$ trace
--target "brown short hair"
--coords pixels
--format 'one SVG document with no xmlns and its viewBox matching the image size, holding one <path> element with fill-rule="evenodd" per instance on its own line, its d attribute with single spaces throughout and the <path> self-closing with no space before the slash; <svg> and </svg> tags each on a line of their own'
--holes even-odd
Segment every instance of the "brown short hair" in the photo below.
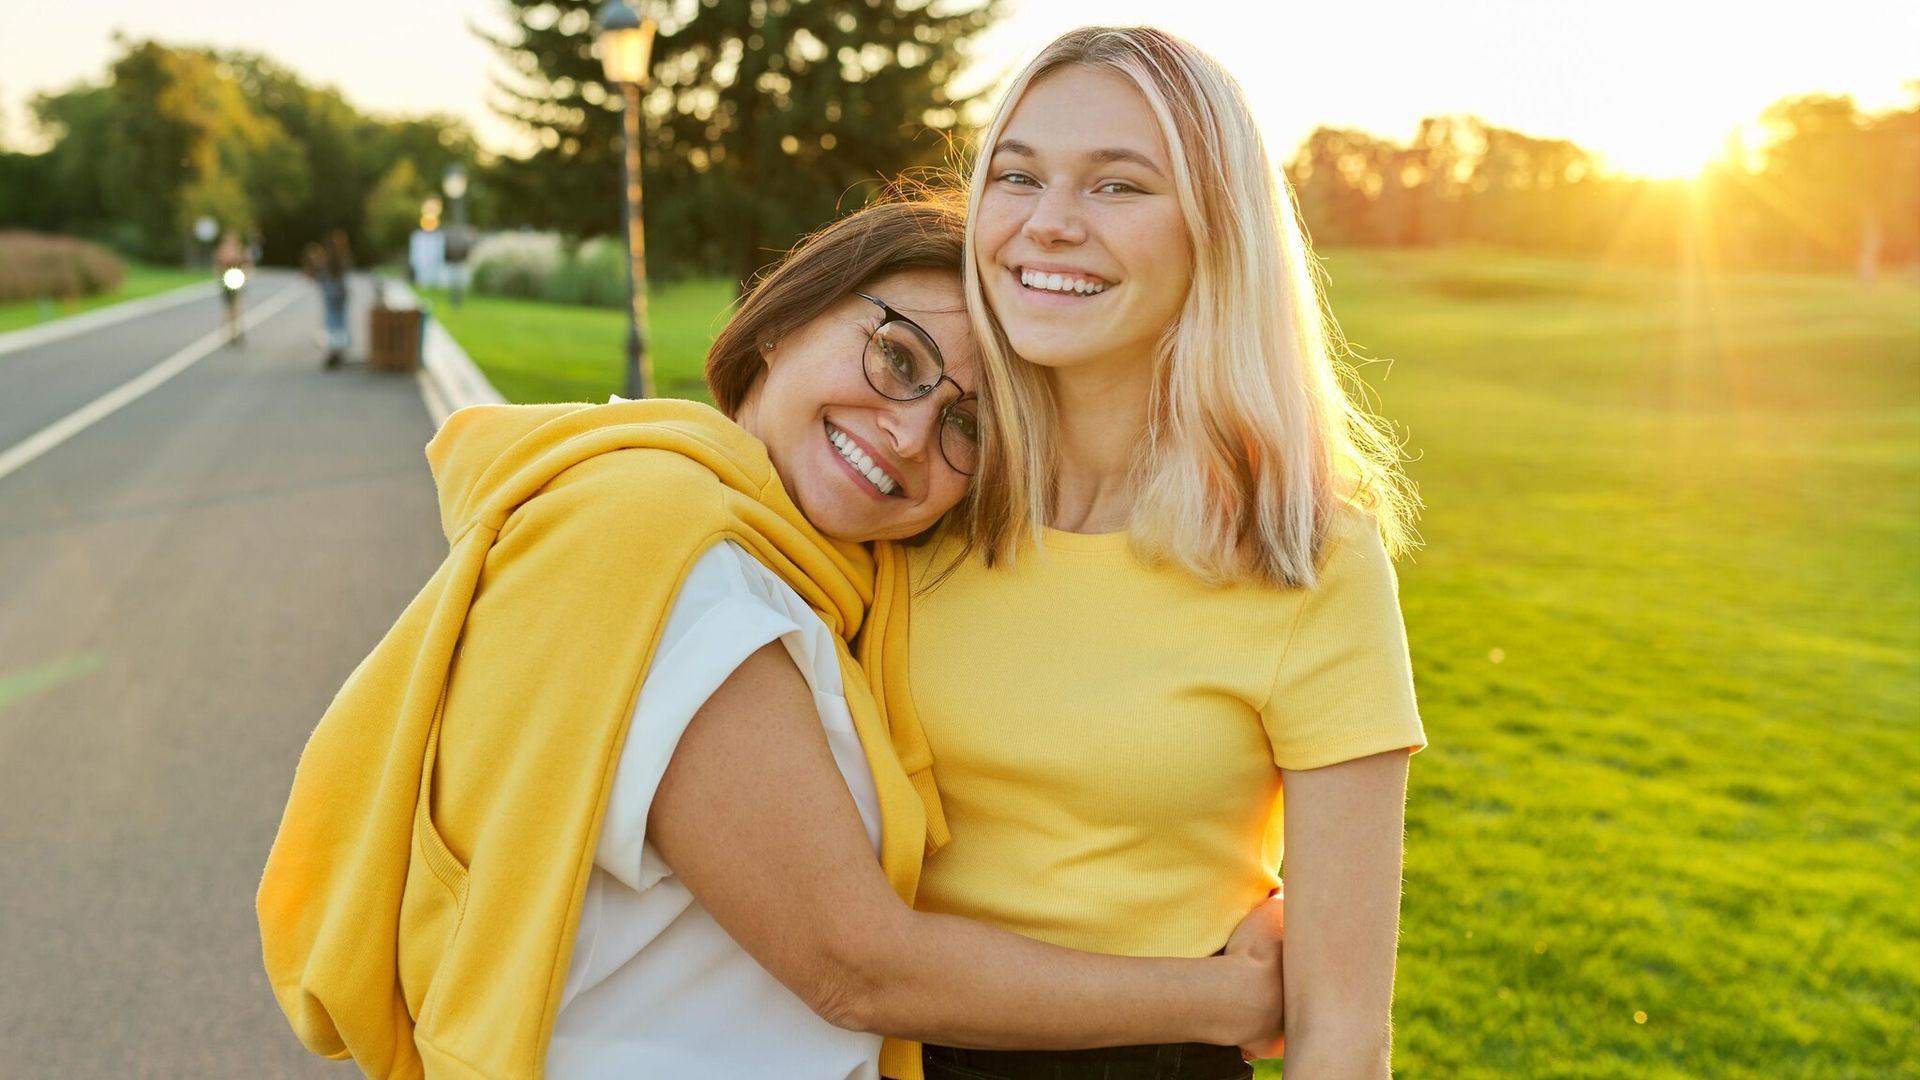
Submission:
<svg viewBox="0 0 1920 1080">
<path fill-rule="evenodd" d="M 964 193 L 917 187 L 907 196 L 890 196 L 835 221 L 800 241 L 769 271 L 752 284 L 708 351 L 706 378 L 718 408 L 732 416 L 737 411 L 764 370 L 763 343 L 776 341 L 826 311 L 852 292 L 886 275 L 913 269 L 934 269 L 960 275 L 964 258 Z"/>
</svg>

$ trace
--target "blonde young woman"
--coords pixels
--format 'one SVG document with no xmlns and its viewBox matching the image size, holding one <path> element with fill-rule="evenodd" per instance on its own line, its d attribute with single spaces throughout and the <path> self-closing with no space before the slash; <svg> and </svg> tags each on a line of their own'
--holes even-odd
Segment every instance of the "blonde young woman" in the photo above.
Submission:
<svg viewBox="0 0 1920 1080">
<path fill-rule="evenodd" d="M 1242 914 L 1286 877 L 1285 1049 L 1288 1078 L 1387 1076 L 1408 751 L 1423 745 L 1390 555 L 1404 545 L 1413 498 L 1387 438 L 1344 392 L 1304 235 L 1239 89 L 1214 61 L 1187 43 L 1155 30 L 1088 28 L 1057 39 L 1014 82 L 986 134 L 970 185 L 967 286 L 999 437 L 987 446 L 971 530 L 917 556 L 913 615 L 910 673 L 952 839 L 928 864 L 916 904 L 1078 949 L 1133 955 L 1206 956 L 1220 949 Z M 1031 1053 L 928 1046 L 926 1075 L 937 1078 L 1219 1078 L 1251 1075 L 1236 1049 L 1163 1043 L 1103 1051 Z M 956 542 L 972 552 L 951 567 Z"/>
</svg>

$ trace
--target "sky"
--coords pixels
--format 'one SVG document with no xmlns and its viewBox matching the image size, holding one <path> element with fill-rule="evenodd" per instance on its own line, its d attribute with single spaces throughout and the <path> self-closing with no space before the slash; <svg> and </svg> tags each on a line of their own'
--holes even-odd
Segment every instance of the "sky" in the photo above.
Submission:
<svg viewBox="0 0 1920 1080">
<path fill-rule="evenodd" d="M 1913 97 L 1902 84 L 1920 78 L 1920 2 L 1901 0 L 1610 0 L 1605 5 L 1551 0 L 1153 0 L 1010 0 L 1009 15 L 983 36 L 964 84 L 988 89 L 1060 31 L 1091 22 L 1150 23 L 1180 34 L 1213 53 L 1244 85 L 1277 156 L 1286 156 L 1317 125 L 1354 127 L 1404 141 L 1424 116 L 1465 112 L 1528 134 L 1571 138 L 1627 172 L 1687 175 L 1720 149 L 1731 132 L 1778 98 L 1805 92 L 1850 93 L 1870 109 L 1904 105 Z M 497 0 L 327 0 L 323 3 L 220 0 L 88 0 L 72 3 L 0 0 L 0 146 L 36 148 L 26 102 L 34 94 L 103 78 L 116 32 L 174 43 L 246 48 L 267 54 L 311 82 L 334 85 L 361 109 L 386 114 L 445 112 L 467 118 L 487 148 L 518 153 L 529 144 L 487 108 L 496 55 L 469 27 L 500 27 L 504 5 Z"/>
</svg>

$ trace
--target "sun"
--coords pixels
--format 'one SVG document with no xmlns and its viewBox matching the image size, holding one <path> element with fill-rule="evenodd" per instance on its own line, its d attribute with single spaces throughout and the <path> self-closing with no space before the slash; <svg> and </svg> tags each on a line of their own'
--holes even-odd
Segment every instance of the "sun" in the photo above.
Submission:
<svg viewBox="0 0 1920 1080">
<path fill-rule="evenodd" d="M 1625 173 L 1650 179 L 1693 179 L 1722 154 L 1725 136 L 1696 130 L 1684 125 L 1665 125 L 1651 123 L 1621 132 L 1615 137 L 1603 140 L 1595 139 L 1593 148 L 1614 168 Z"/>
</svg>

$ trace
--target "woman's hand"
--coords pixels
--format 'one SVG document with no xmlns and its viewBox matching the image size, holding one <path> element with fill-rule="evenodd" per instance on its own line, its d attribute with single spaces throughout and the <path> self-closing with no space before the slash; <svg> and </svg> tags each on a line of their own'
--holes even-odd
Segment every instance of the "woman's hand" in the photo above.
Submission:
<svg viewBox="0 0 1920 1080">
<path fill-rule="evenodd" d="M 1283 974 L 1285 914 L 1284 891 L 1277 889 L 1272 897 L 1258 905 L 1237 926 L 1226 945 L 1225 954 L 1230 957 L 1244 957 L 1258 964 L 1254 993 L 1249 995 L 1245 1031 L 1232 1039 L 1248 1059 L 1279 1057 L 1285 1052 Z"/>
</svg>

